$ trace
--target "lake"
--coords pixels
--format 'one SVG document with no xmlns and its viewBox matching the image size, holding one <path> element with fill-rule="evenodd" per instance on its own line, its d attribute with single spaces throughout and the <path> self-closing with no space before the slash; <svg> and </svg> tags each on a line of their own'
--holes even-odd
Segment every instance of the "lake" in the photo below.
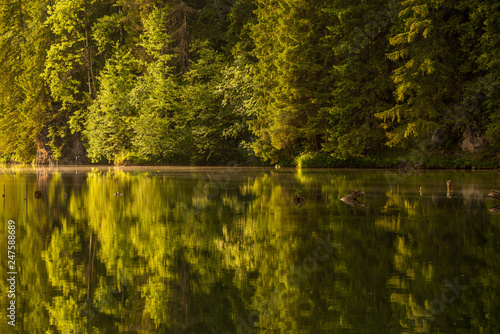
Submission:
<svg viewBox="0 0 500 334">
<path fill-rule="evenodd" d="M 20 332 L 103 333 L 490 333 L 500 333 L 500 218 L 494 208 L 500 201 L 486 196 L 493 189 L 500 190 L 498 171 L 297 170 L 293 169 L 234 168 L 107 167 L 2 168 L 0 172 L 1 211 L 1 306 L 8 317 L 2 316 L 0 331 L 5 334 L 14 328 Z M 364 191 L 357 205 L 349 205 L 339 199 L 355 190 Z M 453 189 L 447 189 L 447 180 L 452 180 Z"/>
</svg>

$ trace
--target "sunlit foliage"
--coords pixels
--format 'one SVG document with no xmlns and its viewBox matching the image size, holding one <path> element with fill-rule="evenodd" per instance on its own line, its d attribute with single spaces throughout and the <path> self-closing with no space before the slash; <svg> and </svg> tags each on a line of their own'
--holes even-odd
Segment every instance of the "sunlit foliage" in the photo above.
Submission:
<svg viewBox="0 0 500 334">
<path fill-rule="evenodd" d="M 461 0 L 457 2 L 393 0 L 362 1 L 320 0 L 269 1 L 259 0 L 141 1 L 93 0 L 18 1 L 6 0 L 0 6 L 0 156 L 5 161 L 52 163 L 84 163 L 88 162 L 187 165 L 267 164 L 329 166 L 390 166 L 404 162 L 426 166 L 497 166 L 500 146 L 498 4 L 485 0 Z"/>
</svg>

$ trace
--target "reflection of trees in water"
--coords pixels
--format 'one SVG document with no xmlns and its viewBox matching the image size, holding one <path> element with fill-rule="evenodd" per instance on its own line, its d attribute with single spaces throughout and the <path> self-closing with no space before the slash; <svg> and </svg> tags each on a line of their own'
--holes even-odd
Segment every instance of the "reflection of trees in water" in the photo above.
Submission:
<svg viewBox="0 0 500 334">
<path fill-rule="evenodd" d="M 401 326 L 408 332 L 434 332 L 440 328 L 478 328 L 474 321 L 470 321 L 470 303 L 477 305 L 476 295 L 470 295 L 471 287 L 482 289 L 481 275 L 489 276 L 492 269 L 499 267 L 489 265 L 481 250 L 489 233 L 499 234 L 498 228 L 491 226 L 482 193 L 484 188 L 473 184 L 461 184 L 450 198 L 437 194 L 430 194 L 421 198 L 403 193 L 387 193 L 387 203 L 382 209 L 383 216 L 375 220 L 378 227 L 398 234 L 394 244 L 393 274 L 388 278 L 387 284 L 391 292 L 391 301 L 402 311 Z M 498 328 L 494 321 L 483 321 L 483 325 L 491 329 Z M 482 294 L 482 299 L 490 299 L 483 305 L 488 305 L 497 298 Z M 480 310 L 484 306 L 479 306 L 476 314 L 487 314 L 487 308 Z M 452 286 L 466 286 L 464 292 Z M 498 250 L 486 258 L 498 256 Z M 387 210 L 391 207 L 398 208 L 397 210 Z M 451 283 L 452 288 L 446 287 Z"/>
<path fill-rule="evenodd" d="M 343 329 L 355 332 L 377 328 L 394 332 L 423 330 L 425 324 L 430 332 L 456 323 L 458 327 L 497 329 L 499 323 L 482 315 L 493 312 L 499 304 L 497 295 L 478 292 L 485 288 L 498 288 L 498 226 L 494 224 L 481 196 L 483 187 L 460 179 L 455 182 L 454 197 L 446 198 L 446 184 L 437 182 L 437 176 L 408 175 L 389 184 L 382 172 L 257 172 L 232 174 L 228 171 L 193 173 L 197 178 L 126 173 L 116 171 L 105 173 L 42 175 L 47 195 L 41 203 L 40 215 L 30 211 L 27 225 L 23 226 L 19 235 L 33 240 L 33 251 L 45 256 L 41 272 L 33 254 L 33 262 L 23 257 L 24 277 L 33 277 L 52 290 L 42 289 L 33 294 L 42 306 L 29 308 L 25 317 L 37 318 L 37 323 L 46 324 L 51 320 L 59 331 L 72 323 L 84 332 L 94 327 L 102 331 L 235 332 L 242 326 L 256 331 L 315 330 L 333 331 Z M 452 283 L 456 276 L 468 288 L 438 314 L 431 307 L 437 308 L 445 279 Z M 364 209 L 341 205 L 340 198 L 354 189 L 365 190 Z M 318 261 L 314 254 L 319 244 L 318 236 L 336 245 L 325 261 Z M 296 207 L 290 199 L 299 191 L 308 199 L 302 207 Z M 24 193 L 25 183 L 16 185 L 17 191 L 6 181 L 8 193 Z M 32 177 L 28 186 L 34 190 L 36 186 Z M 123 196 L 112 196 L 118 190 Z"/>
</svg>

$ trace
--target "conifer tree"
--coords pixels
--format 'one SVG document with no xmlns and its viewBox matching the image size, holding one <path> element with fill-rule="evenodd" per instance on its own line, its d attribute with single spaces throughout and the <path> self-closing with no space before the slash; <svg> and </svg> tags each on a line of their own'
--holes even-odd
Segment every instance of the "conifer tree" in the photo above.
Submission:
<svg viewBox="0 0 500 334">
<path fill-rule="evenodd" d="M 179 137 L 173 138 L 171 136 L 173 106 L 178 95 L 179 88 L 173 77 L 173 69 L 169 64 L 174 56 L 166 52 L 171 41 L 170 37 L 166 31 L 166 18 L 168 13 L 167 8 L 161 10 L 155 8 L 144 21 L 145 31 L 141 37 L 141 45 L 148 57 L 142 62 L 146 72 L 137 82 L 130 94 L 131 103 L 137 111 L 138 116 L 133 125 L 134 131 L 133 143 L 135 152 L 141 160 L 162 162 L 171 161 L 174 154 L 173 150 Z"/>
<path fill-rule="evenodd" d="M 50 42 L 50 36 L 47 29 L 43 24 L 46 14 L 47 1 L 35 1 L 29 4 L 21 1 L 5 1 L 0 6 L 0 138 L 0 153 L 4 159 L 11 159 L 15 161 L 28 162 L 34 162 L 37 146 L 42 136 L 43 126 L 47 120 L 50 99 L 46 88 L 40 75 L 43 71 L 45 56 L 45 49 Z"/>
<path fill-rule="evenodd" d="M 486 134 L 494 150 L 500 150 L 500 95 L 499 91 L 500 85 L 500 4 L 496 1 L 488 0 L 478 1 L 474 13 L 480 17 L 484 17 L 484 25 L 481 30 L 483 32 L 480 38 L 480 46 L 481 54 L 477 60 L 481 71 L 486 74 L 482 81 L 484 84 L 480 93 L 484 102 L 485 115 L 488 119 L 486 130 Z"/>
<path fill-rule="evenodd" d="M 257 81 L 261 83 L 256 94 L 263 100 L 262 108 L 251 126 L 258 137 L 254 147 L 258 155 L 274 161 L 284 154 L 289 157 L 293 157 L 304 151 L 318 151 L 321 147 L 322 138 L 325 134 L 325 119 L 320 111 L 329 104 L 328 87 L 331 82 L 327 72 L 330 60 L 326 59 L 320 45 L 321 37 L 327 23 L 321 9 L 322 1 L 257 1 L 256 22 L 253 26 L 251 35 L 255 44 L 254 54 L 258 61 Z"/>
<path fill-rule="evenodd" d="M 114 56 L 108 60 L 99 77 L 99 94 L 90 108 L 85 125 L 84 133 L 88 143 L 88 156 L 94 163 L 102 160 L 112 162 L 119 162 L 131 158 L 132 152 L 133 125 L 136 115 L 136 110 L 130 102 L 130 93 L 137 81 L 137 60 L 125 48 L 117 46 Z"/>
<path fill-rule="evenodd" d="M 430 140 L 433 134 L 441 128 L 441 121 L 445 112 L 452 105 L 458 102 L 457 97 L 459 93 L 461 79 L 459 69 L 460 64 L 459 31 L 462 18 L 462 13 L 456 9 L 454 3 L 431 0 L 406 0 L 401 2 L 401 10 L 397 21 L 394 27 L 390 42 L 394 49 L 388 55 L 389 59 L 395 62 L 397 66 L 393 73 L 393 79 L 395 86 L 396 105 L 389 109 L 378 113 L 377 116 L 383 121 L 389 140 L 387 144 L 391 146 L 414 147 Z"/>
<path fill-rule="evenodd" d="M 357 1 L 334 1 L 327 4 L 324 9 L 332 21 L 322 41 L 325 51 L 330 47 L 329 58 L 332 65 L 329 69 L 329 75 L 333 78 L 331 86 L 331 103 L 327 109 L 329 122 L 328 137 L 323 149 L 331 155 L 338 158 L 361 157 L 375 153 L 381 149 L 381 145 L 385 140 L 384 132 L 374 114 L 390 107 L 392 102 L 392 83 L 390 77 L 391 65 L 385 54 L 388 45 L 387 37 L 395 10 L 389 0 L 367 2 Z"/>
</svg>

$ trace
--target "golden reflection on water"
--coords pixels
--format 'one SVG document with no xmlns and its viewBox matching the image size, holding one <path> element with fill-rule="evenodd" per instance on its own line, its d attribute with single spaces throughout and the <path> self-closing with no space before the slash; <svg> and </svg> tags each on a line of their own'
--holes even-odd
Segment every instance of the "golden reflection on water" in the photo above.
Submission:
<svg viewBox="0 0 500 334">
<path fill-rule="evenodd" d="M 18 272 L 18 326 L 26 332 L 38 331 L 87 333 L 127 331 L 134 332 L 224 333 L 249 332 L 295 332 L 310 333 L 346 331 L 355 333 L 376 331 L 388 333 L 437 332 L 460 328 L 493 332 L 499 328 L 497 320 L 486 317 L 499 305 L 498 293 L 482 293 L 483 289 L 499 292 L 500 221 L 487 210 L 494 203 L 483 197 L 498 180 L 496 172 L 466 173 L 447 171 L 434 171 L 402 175 L 389 171 L 329 170 L 306 170 L 250 168 L 78 167 L 30 168 L 4 168 L 0 174 L 0 186 L 5 189 L 0 217 L 5 222 L 11 218 L 17 222 L 16 256 Z M 351 207 L 338 199 L 357 189 L 365 191 L 362 208 Z M 454 196 L 447 196 L 446 182 L 454 179 Z M 7 230 L 3 225 L 0 249 L 6 250 Z M 295 205 L 292 200 L 299 192 L 306 199 L 302 206 Z M 3 272 L 7 272 L 7 258 L 5 254 L 0 261 Z M 9 302 L 6 295 L 1 295 L 2 307 Z M 4 333 L 9 328 L 5 321 L 0 326 Z M 1 284 L 2 291 L 9 290 L 4 279 Z M 35 198 L 34 191 L 41 191 L 41 198 Z"/>
</svg>

